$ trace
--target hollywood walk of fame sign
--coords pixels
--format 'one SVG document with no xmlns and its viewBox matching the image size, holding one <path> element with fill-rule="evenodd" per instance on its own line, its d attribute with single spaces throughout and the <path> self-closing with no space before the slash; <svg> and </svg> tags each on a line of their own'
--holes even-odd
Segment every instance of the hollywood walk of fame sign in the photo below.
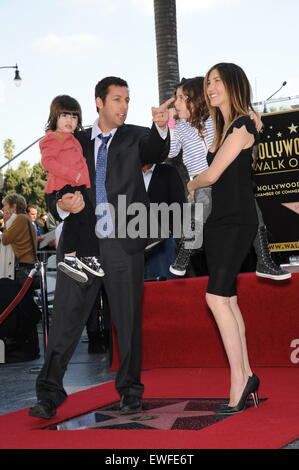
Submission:
<svg viewBox="0 0 299 470">
<path fill-rule="evenodd" d="M 257 156 L 254 167 L 254 178 L 256 185 L 256 200 L 262 212 L 264 221 L 269 233 L 270 251 L 299 251 L 299 110 L 290 110 L 261 115 L 264 126 L 257 150 Z"/>
</svg>

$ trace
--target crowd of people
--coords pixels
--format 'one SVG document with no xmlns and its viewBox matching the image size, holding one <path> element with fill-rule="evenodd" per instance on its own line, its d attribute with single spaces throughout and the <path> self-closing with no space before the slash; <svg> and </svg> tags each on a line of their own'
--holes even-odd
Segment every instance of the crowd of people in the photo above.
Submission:
<svg viewBox="0 0 299 470">
<path fill-rule="evenodd" d="M 3 206 L 3 219 L 4 223 L 1 235 L 0 262 L 0 304 L 1 312 L 13 301 L 21 286 L 27 278 L 27 274 L 33 269 L 36 260 L 37 240 L 37 234 L 35 228 L 27 214 L 27 204 L 25 199 L 22 195 L 16 194 L 10 194 L 5 196 L 2 202 Z M 0 324 L 0 338 L 5 340 L 7 361 L 15 361 L 36 359 L 39 355 L 39 344 L 37 332 L 37 324 L 41 317 L 41 313 L 33 300 L 32 292 L 28 292 L 27 294 L 11 313 L 11 315 L 5 322 Z"/>
<path fill-rule="evenodd" d="M 132 222 L 132 213 L 126 209 L 135 204 L 143 204 L 148 210 L 150 203 L 183 204 L 189 201 L 202 207 L 196 238 L 201 240 L 207 263 L 209 278 L 206 300 L 215 318 L 227 356 L 231 374 L 231 380 L 228 403 L 218 409 L 218 414 L 233 414 L 245 408 L 247 398 L 252 394 L 257 406 L 259 379 L 251 369 L 247 347 L 244 322 L 238 303 L 236 285 L 237 275 L 253 243 L 257 258 L 256 275 L 276 280 L 288 279 L 291 275 L 274 262 L 269 251 L 263 217 L 255 199 L 252 177 L 253 153 L 263 124 L 250 103 L 250 85 L 244 71 L 236 64 L 218 63 L 205 76 L 182 80 L 176 88 L 174 97 L 152 110 L 152 128 L 125 124 L 130 101 L 128 83 L 119 77 L 107 77 L 98 82 L 95 88 L 95 102 L 98 115 L 92 127 L 86 130 L 82 129 L 82 114 L 79 102 L 67 95 L 59 95 L 52 100 L 45 136 L 40 143 L 41 161 L 47 172 L 46 196 L 50 217 L 55 219 L 61 230 L 56 249 L 58 269 L 53 315 L 44 363 L 36 382 L 37 403 L 29 409 L 29 415 L 47 419 L 55 416 L 57 409 L 67 397 L 63 384 L 64 374 L 86 324 L 97 317 L 99 299 L 104 297 L 108 331 L 111 321 L 115 325 L 120 359 L 115 385 L 120 397 L 120 414 L 129 414 L 141 411 L 144 388 L 141 378 L 141 310 L 144 279 L 172 278 L 186 275 L 193 251 L 185 230 L 177 240 L 171 223 L 166 237 L 153 243 L 149 234 L 132 237 L 126 229 Z M 44 213 L 37 223 L 37 208 L 31 205 L 26 208 L 26 201 L 19 195 L 8 195 L 3 200 L 3 216 L 1 258 L 4 262 L 0 277 L 14 279 L 16 266 L 34 264 L 33 254 L 38 242 L 43 240 L 47 223 Z M 126 196 L 124 214 L 117 211 L 119 194 Z M 179 156 L 184 172 L 177 170 L 171 159 Z M 221 241 L 226 240 L 225 250 Z"/>
</svg>

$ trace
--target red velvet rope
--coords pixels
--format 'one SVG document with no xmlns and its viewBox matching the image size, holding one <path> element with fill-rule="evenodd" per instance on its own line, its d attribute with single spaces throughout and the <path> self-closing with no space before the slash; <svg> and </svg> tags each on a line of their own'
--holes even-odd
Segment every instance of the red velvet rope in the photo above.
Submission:
<svg viewBox="0 0 299 470">
<path fill-rule="evenodd" d="M 4 321 L 23 298 L 32 283 L 33 278 L 32 277 L 30 272 L 29 278 L 28 276 L 22 287 L 15 298 L 13 300 L 6 308 L 0 316 L 0 323 L 1 325 Z"/>
</svg>

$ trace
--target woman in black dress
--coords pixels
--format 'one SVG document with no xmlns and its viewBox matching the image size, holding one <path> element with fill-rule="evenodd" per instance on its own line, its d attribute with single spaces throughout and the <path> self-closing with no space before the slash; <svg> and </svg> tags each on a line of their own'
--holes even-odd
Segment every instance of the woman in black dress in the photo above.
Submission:
<svg viewBox="0 0 299 470">
<path fill-rule="evenodd" d="M 252 394 L 256 407 L 258 403 L 257 393 L 259 378 L 252 372 L 248 358 L 244 321 L 238 305 L 236 291 L 236 277 L 255 237 L 258 223 L 251 180 L 252 162 L 252 152 L 257 136 L 256 127 L 248 115 L 253 111 L 250 101 L 250 85 L 244 72 L 238 65 L 227 63 L 220 63 L 211 68 L 205 78 L 205 95 L 215 127 L 215 138 L 207 156 L 209 168 L 188 184 L 188 189 L 191 193 L 198 188 L 212 185 L 212 211 L 205 225 L 205 244 L 209 273 L 209 281 L 206 296 L 207 302 L 216 320 L 226 352 L 231 370 L 230 402 L 218 411 L 223 414 L 230 414 L 241 411 L 245 408 L 247 397 Z"/>
</svg>

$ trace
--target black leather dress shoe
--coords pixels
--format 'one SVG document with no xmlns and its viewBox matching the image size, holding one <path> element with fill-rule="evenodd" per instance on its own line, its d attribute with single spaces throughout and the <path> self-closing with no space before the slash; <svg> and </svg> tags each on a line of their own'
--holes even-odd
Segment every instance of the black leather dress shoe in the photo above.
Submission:
<svg viewBox="0 0 299 470">
<path fill-rule="evenodd" d="M 140 397 L 133 395 L 125 395 L 121 397 L 120 406 L 120 414 L 124 414 L 122 415 L 129 414 L 137 413 L 141 411 L 142 411 L 142 400 Z"/>
<path fill-rule="evenodd" d="M 56 407 L 53 402 L 49 401 L 38 401 L 35 405 L 29 408 L 29 410 L 28 414 L 31 416 L 47 419 L 49 419 L 55 416 L 56 414 Z"/>
</svg>

